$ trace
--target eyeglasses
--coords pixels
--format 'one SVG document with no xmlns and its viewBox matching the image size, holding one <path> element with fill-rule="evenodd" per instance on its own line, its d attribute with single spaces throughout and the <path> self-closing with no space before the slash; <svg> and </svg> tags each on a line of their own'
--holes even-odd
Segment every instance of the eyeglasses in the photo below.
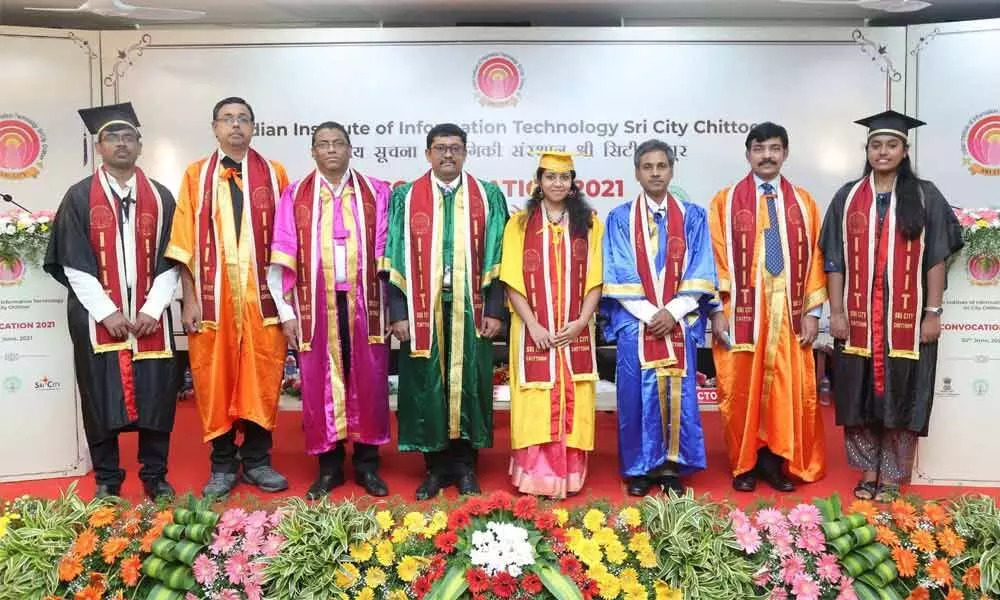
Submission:
<svg viewBox="0 0 1000 600">
<path fill-rule="evenodd" d="M 231 126 L 237 124 L 244 126 L 248 125 L 252 123 L 252 119 L 248 116 L 244 115 L 240 115 L 235 117 L 228 114 L 227 116 L 216 119 L 216 122 L 223 123 Z"/>
<path fill-rule="evenodd" d="M 337 139 L 339 140 L 330 141 L 326 140 L 317 142 L 312 146 L 316 149 L 323 151 L 335 149 L 336 150 L 343 150 L 349 146 L 347 141 Z"/>
<path fill-rule="evenodd" d="M 112 144 L 124 143 L 127 144 L 136 144 L 139 138 L 135 133 L 117 133 L 111 132 L 103 134 L 102 141 Z"/>
<path fill-rule="evenodd" d="M 450 153 L 454 155 L 460 155 L 465 152 L 465 148 L 463 145 L 456 144 L 452 145 L 435 145 L 431 147 L 432 151 L 438 154 L 443 155 Z"/>
</svg>

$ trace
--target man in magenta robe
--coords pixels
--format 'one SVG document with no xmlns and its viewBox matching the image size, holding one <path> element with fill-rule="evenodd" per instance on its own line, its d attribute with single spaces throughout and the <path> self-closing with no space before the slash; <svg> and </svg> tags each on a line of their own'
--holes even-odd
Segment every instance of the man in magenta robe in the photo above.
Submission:
<svg viewBox="0 0 1000 600">
<path fill-rule="evenodd" d="M 344 482 L 345 441 L 353 441 L 354 478 L 371 496 L 387 496 L 388 488 L 378 474 L 378 446 L 389 441 L 388 366 L 389 349 L 385 335 L 385 285 L 377 271 L 386 243 L 389 184 L 370 178 L 349 167 L 352 149 L 347 131 L 338 123 L 326 122 L 318 126 L 312 137 L 312 153 L 317 169 L 286 189 L 276 212 L 268 283 L 277 304 L 284 332 L 290 346 L 298 350 L 303 408 L 303 420 L 307 452 L 319 458 L 319 476 L 306 494 L 309 499 L 319 499 Z"/>
</svg>

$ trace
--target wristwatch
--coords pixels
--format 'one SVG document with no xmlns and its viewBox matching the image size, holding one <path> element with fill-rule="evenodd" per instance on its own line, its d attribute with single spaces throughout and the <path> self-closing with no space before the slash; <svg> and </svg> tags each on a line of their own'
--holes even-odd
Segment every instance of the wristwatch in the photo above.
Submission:
<svg viewBox="0 0 1000 600">
<path fill-rule="evenodd" d="M 925 312 L 929 312 L 940 316 L 943 312 L 943 307 L 925 307 L 924 310 Z"/>
</svg>

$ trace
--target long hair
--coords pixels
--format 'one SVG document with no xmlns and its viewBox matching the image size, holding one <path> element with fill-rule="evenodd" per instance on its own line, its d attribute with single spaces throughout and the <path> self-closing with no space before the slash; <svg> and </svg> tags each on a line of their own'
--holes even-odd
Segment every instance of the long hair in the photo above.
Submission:
<svg viewBox="0 0 1000 600">
<path fill-rule="evenodd" d="M 920 198 L 920 181 L 913 171 L 910 156 L 906 155 L 897 168 L 896 175 L 896 194 L 897 198 L 896 215 L 897 226 L 906 238 L 911 240 L 919 237 L 923 230 L 925 221 L 925 209 Z M 868 177 L 874 169 L 867 159 L 864 166 L 864 176 Z"/>
<path fill-rule="evenodd" d="M 571 235 L 577 235 L 586 234 L 592 225 L 592 210 L 589 204 L 577 186 L 576 181 L 576 170 L 570 172 L 572 181 L 569 193 L 564 201 L 568 212 L 570 231 Z M 526 204 L 526 211 L 529 215 L 535 210 L 540 210 L 543 197 L 543 193 L 539 182 L 534 189 Z M 546 169 L 539 167 L 536 172 L 536 181 L 540 182 Z"/>
</svg>

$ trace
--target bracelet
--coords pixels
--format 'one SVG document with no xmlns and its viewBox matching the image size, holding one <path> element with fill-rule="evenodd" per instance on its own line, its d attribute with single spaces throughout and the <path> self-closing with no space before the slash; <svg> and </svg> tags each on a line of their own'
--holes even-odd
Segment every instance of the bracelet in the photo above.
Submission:
<svg viewBox="0 0 1000 600">
<path fill-rule="evenodd" d="M 925 312 L 929 312 L 937 315 L 941 315 L 943 312 L 943 308 L 941 307 L 925 307 L 924 310 Z"/>
</svg>

